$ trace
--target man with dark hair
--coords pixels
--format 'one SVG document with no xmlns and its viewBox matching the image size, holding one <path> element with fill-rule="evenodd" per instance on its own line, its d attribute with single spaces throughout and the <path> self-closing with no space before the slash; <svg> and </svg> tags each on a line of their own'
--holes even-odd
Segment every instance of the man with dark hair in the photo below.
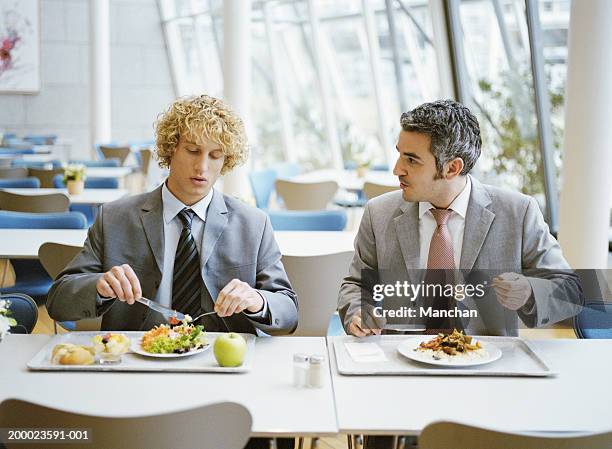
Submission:
<svg viewBox="0 0 612 449">
<path fill-rule="evenodd" d="M 477 334 L 518 335 L 518 317 L 530 328 L 560 321 L 576 314 L 582 297 L 582 291 L 577 277 L 572 274 L 557 242 L 550 233 L 535 200 L 525 195 L 482 184 L 469 174 L 481 154 L 481 138 L 477 118 L 463 105 L 449 99 L 424 104 L 401 116 L 401 130 L 396 148 L 399 154 L 393 171 L 399 180 L 401 190 L 382 195 L 367 203 L 355 243 L 355 255 L 349 271 L 340 288 L 338 309 L 347 333 L 360 337 L 380 333 L 384 322 L 367 308 L 362 309 L 362 288 L 368 284 L 363 277 L 365 273 L 392 273 L 396 280 L 410 279 L 410 270 L 451 270 L 476 271 L 497 270 L 500 274 L 492 282 L 496 300 L 478 303 L 477 308 L 484 319 L 471 321 L 469 330 Z M 544 270 L 539 278 L 524 276 L 524 270 Z M 551 301 L 553 290 L 556 296 L 575 300 Z M 362 310 L 368 311 L 367 316 L 362 317 Z"/>
</svg>

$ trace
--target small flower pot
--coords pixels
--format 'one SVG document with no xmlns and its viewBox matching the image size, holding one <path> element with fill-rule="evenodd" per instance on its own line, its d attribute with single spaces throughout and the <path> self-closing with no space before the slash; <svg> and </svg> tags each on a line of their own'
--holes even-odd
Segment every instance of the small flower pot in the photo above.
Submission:
<svg viewBox="0 0 612 449">
<path fill-rule="evenodd" d="M 67 181 L 67 186 L 68 194 L 71 195 L 79 195 L 83 193 L 84 187 L 84 181 L 82 180 L 71 180 Z"/>
</svg>

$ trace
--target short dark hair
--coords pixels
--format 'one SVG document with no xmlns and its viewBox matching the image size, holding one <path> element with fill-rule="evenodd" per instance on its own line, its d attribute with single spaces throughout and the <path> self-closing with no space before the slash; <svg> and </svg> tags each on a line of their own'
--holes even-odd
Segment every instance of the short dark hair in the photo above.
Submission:
<svg viewBox="0 0 612 449">
<path fill-rule="evenodd" d="M 436 159 L 437 176 L 441 177 L 445 163 L 458 157 L 464 161 L 464 167 L 460 174 L 465 175 L 469 173 L 474 166 L 481 153 L 481 140 L 479 124 L 477 119 L 466 106 L 451 100 L 440 100 L 423 104 L 401 115 L 400 123 L 404 131 L 424 133 L 430 136 L 431 140 L 430 150 Z"/>
</svg>

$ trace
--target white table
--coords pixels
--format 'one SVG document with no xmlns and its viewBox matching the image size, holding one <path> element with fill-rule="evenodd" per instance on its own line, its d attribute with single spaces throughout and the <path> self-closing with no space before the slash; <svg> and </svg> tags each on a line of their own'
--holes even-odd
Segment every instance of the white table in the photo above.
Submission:
<svg viewBox="0 0 612 449">
<path fill-rule="evenodd" d="M 542 431 L 546 432 L 599 431 L 612 429 L 609 410 L 612 399 L 610 376 L 612 369 L 612 340 L 584 340 L 552 339 L 532 341 L 534 349 L 559 375 L 553 378 L 419 376 L 344 376 L 337 373 L 331 340 L 329 344 L 337 414 L 340 432 L 376 434 L 418 434 L 427 425 L 436 421 L 447 420 L 511 431 Z"/>
<path fill-rule="evenodd" d="M 128 175 L 133 172 L 134 168 L 130 166 L 121 166 L 119 167 L 87 167 L 86 174 L 88 178 L 122 178 Z"/>
<path fill-rule="evenodd" d="M 43 188 L 7 188 L 2 190 L 13 193 L 23 195 L 37 195 L 57 193 L 62 193 L 68 196 L 72 204 L 92 204 L 97 205 L 102 204 L 120 199 L 128 195 L 128 191 L 125 189 L 85 189 L 82 194 L 76 195 L 68 195 L 67 189 Z"/>
<path fill-rule="evenodd" d="M 61 229 L 0 229 L 0 258 L 38 258 L 38 248 L 45 242 L 52 242 L 78 246 L 83 244 L 87 235 L 87 230 Z M 311 232 L 277 231 L 275 237 L 283 255 L 301 256 L 329 254 L 336 252 L 349 251 L 353 250 L 354 232 Z"/>
<path fill-rule="evenodd" d="M 222 401 L 232 401 L 245 405 L 253 416 L 253 436 L 312 435 L 333 435 L 338 431 L 329 370 L 324 370 L 324 387 L 320 389 L 297 389 L 292 386 L 292 357 L 295 352 L 327 354 L 325 339 L 308 337 L 281 337 L 259 338 L 255 346 L 253 368 L 250 372 L 241 374 L 193 373 L 31 372 L 25 365 L 51 337 L 47 335 L 10 335 L 0 345 L 0 359 L 2 363 L 0 374 L 0 402 L 9 398 L 25 400 L 71 412 L 113 417 L 127 417 L 172 412 Z"/>
<path fill-rule="evenodd" d="M 355 170 L 319 170 L 305 173 L 289 178 L 291 181 L 308 183 L 328 181 L 332 180 L 337 182 L 340 188 L 350 191 L 357 191 L 362 190 L 365 182 L 367 181 L 385 185 L 395 186 L 399 186 L 399 182 L 396 176 L 389 172 L 377 171 L 368 171 L 364 178 L 359 178 Z"/>
</svg>

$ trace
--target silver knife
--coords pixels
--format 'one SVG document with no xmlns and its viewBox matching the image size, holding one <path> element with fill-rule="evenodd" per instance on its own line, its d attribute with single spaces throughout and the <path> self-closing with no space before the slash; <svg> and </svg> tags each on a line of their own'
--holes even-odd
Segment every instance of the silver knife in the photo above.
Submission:
<svg viewBox="0 0 612 449">
<path fill-rule="evenodd" d="M 151 300 L 144 297 L 135 300 L 151 309 L 156 311 L 163 315 L 167 320 L 174 317 L 179 321 L 185 320 L 185 314 L 169 308 L 163 306 Z"/>
</svg>

